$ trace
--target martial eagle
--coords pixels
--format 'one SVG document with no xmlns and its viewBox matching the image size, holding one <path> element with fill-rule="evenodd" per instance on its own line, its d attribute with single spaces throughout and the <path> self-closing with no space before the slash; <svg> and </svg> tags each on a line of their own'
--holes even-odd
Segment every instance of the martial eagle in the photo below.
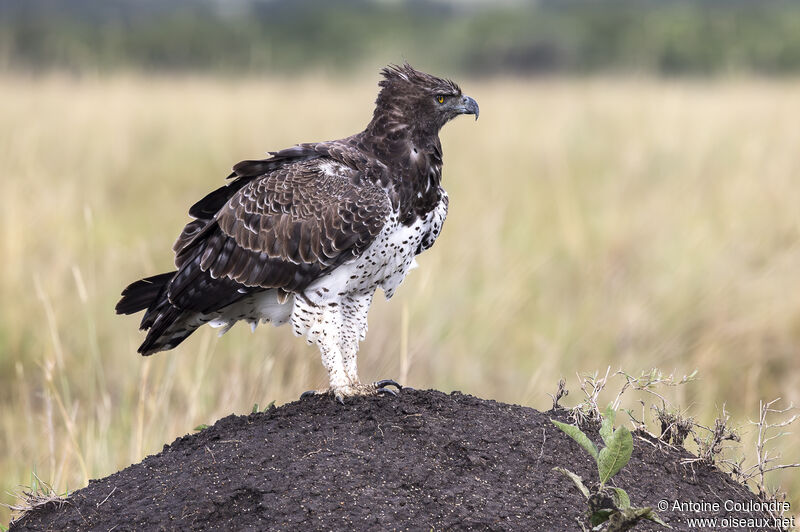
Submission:
<svg viewBox="0 0 800 532">
<path fill-rule="evenodd" d="M 366 337 L 368 311 L 378 286 L 389 299 L 415 262 L 414 257 L 434 244 L 447 214 L 448 196 L 441 186 L 442 150 L 438 134 L 443 125 L 460 114 L 480 114 L 476 101 L 464 94 L 456 83 L 415 70 L 408 64 L 385 67 L 373 117 L 364 131 L 340 140 L 300 144 L 270 154 L 268 159 L 242 161 L 234 166 L 228 183 L 207 195 L 188 210 L 193 219 L 184 228 L 174 246 L 176 270 L 135 281 L 124 290 L 115 311 L 127 315 L 146 309 L 140 328 L 149 332 L 138 350 L 143 356 L 174 348 L 205 322 L 226 331 L 241 319 L 255 327 L 259 322 L 291 323 L 295 333 L 318 345 L 332 392 L 340 401 L 348 396 L 388 392 L 387 384 L 401 387 L 392 381 L 360 384 L 356 360 L 359 342 Z"/>
</svg>

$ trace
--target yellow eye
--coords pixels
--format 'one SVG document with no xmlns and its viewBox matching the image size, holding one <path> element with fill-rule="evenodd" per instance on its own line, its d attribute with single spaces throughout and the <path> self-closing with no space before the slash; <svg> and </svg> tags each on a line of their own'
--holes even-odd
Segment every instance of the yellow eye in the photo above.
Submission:
<svg viewBox="0 0 800 532">
<path fill-rule="evenodd" d="M 440 95 L 436 97 L 436 100 L 441 104 L 443 103 L 445 98 L 444 97 L 443 95 Z"/>
</svg>

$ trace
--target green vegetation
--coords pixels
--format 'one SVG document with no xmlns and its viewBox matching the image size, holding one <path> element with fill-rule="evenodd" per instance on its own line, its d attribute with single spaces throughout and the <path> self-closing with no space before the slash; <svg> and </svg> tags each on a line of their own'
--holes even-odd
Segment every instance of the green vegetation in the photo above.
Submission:
<svg viewBox="0 0 800 532">
<path fill-rule="evenodd" d="M 266 412 L 271 409 L 275 407 L 275 400 L 272 400 L 263 410 L 260 410 L 259 405 L 258 403 L 254 403 L 253 408 L 252 406 L 251 414 L 255 414 L 261 412 Z"/>
<path fill-rule="evenodd" d="M 599 433 L 605 445 L 602 449 L 598 450 L 596 446 L 578 426 L 551 420 L 553 424 L 575 441 L 593 457 L 598 466 L 599 485 L 592 491 L 586 486 L 581 477 L 565 468 L 559 467 L 553 468 L 568 477 L 586 498 L 589 504 L 588 519 L 593 529 L 608 521 L 609 525 L 605 530 L 609 532 L 617 532 L 630 529 L 638 522 L 643 519 L 651 520 L 669 528 L 650 507 L 640 508 L 631 506 L 631 501 L 626 491 L 619 487 L 606 485 L 608 481 L 620 471 L 630 460 L 633 449 L 633 440 L 630 432 L 623 424 L 614 430 L 616 412 L 610 404 L 602 417 Z"/>
<path fill-rule="evenodd" d="M 800 73 L 800 4 L 789 0 L 763 0 L 756 2 L 737 0 L 605 0 L 545 0 L 540 2 L 484 3 L 464 5 L 426 0 L 407 2 L 295 0 L 224 2 L 156 2 L 76 0 L 58 3 L 35 0 L 12 0 L 0 8 L 0 67 L 39 71 L 50 68 L 89 73 L 118 70 L 197 71 L 268 74 L 301 72 L 310 68 L 340 73 L 406 58 L 414 64 L 438 70 L 475 74 L 632 71 L 699 75 L 749 72 L 767 75 Z"/>
</svg>

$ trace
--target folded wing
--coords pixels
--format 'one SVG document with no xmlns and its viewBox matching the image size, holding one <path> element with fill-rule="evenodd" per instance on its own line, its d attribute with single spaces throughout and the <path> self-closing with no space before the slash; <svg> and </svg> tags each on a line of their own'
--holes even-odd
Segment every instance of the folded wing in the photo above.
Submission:
<svg viewBox="0 0 800 532">
<path fill-rule="evenodd" d="M 207 205 L 200 218 L 188 223 L 175 245 L 177 273 L 169 284 L 167 295 L 171 304 L 181 309 L 208 312 L 224 307 L 253 290 L 275 288 L 291 291 L 301 290 L 321 275 L 360 254 L 377 236 L 391 212 L 391 203 L 384 189 L 361 176 L 361 171 L 325 157 L 292 161 L 250 180 L 246 184 L 232 183 L 237 188 L 212 217 Z M 220 202 L 224 188 L 209 195 L 207 203 Z"/>
</svg>

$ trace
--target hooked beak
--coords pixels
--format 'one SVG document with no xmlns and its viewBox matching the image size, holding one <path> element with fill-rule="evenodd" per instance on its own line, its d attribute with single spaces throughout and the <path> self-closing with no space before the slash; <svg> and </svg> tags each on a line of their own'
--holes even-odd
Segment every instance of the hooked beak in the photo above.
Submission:
<svg viewBox="0 0 800 532">
<path fill-rule="evenodd" d="M 476 101 L 472 98 L 468 96 L 464 95 L 458 108 L 460 114 L 474 114 L 477 121 L 479 114 L 479 107 Z"/>
</svg>

